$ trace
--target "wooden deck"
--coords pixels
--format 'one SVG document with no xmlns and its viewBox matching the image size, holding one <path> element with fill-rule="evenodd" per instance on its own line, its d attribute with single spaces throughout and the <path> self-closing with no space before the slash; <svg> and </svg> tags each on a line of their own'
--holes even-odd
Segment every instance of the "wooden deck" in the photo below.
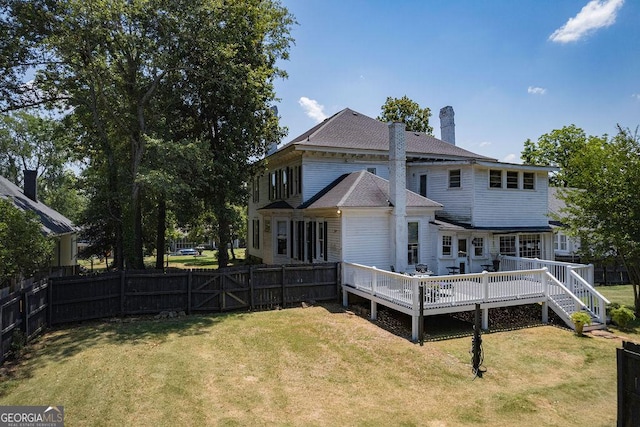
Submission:
<svg viewBox="0 0 640 427">
<path fill-rule="evenodd" d="M 377 303 L 412 316 L 413 322 L 413 339 L 417 340 L 418 322 L 420 315 L 419 289 L 424 286 L 423 316 L 474 310 L 477 303 L 482 310 L 482 329 L 488 329 L 488 310 L 492 308 L 538 303 L 542 303 L 542 321 L 546 323 L 549 303 L 554 311 L 564 311 L 565 322 L 570 313 L 584 308 L 585 304 L 550 273 L 547 267 L 522 270 L 439 276 L 412 276 L 380 270 L 372 267 L 349 263 L 343 263 L 342 285 L 344 304 L 348 304 L 348 294 L 358 295 L 371 301 L 371 316 L 375 319 L 377 315 Z M 561 298 L 569 298 L 570 307 L 561 307 L 553 302 Z M 605 306 L 601 303 L 594 309 L 597 313 Z"/>
</svg>

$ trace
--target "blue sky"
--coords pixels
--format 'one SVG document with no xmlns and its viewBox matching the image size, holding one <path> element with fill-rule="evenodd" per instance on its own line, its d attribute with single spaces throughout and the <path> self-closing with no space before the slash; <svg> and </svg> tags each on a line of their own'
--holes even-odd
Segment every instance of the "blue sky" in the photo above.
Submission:
<svg viewBox="0 0 640 427">
<path fill-rule="evenodd" d="M 296 41 L 290 52 L 290 60 L 278 63 L 289 75 L 288 79 L 276 81 L 279 114 L 289 133 L 282 142 L 288 142 L 326 117 L 348 107 L 375 118 L 387 97 L 407 96 L 433 112 L 430 121 L 435 137 L 440 137 L 438 113 L 441 107 L 452 105 L 455 111 L 456 143 L 463 148 L 507 162 L 518 162 L 525 139 L 537 140 L 540 135 L 571 124 L 581 127 L 590 135 L 615 134 L 617 124 L 634 129 L 640 124 L 640 1 L 634 0 L 454 0 L 446 1 L 320 0 L 283 0 L 282 4 L 294 15 L 298 23 L 291 32 Z"/>
</svg>

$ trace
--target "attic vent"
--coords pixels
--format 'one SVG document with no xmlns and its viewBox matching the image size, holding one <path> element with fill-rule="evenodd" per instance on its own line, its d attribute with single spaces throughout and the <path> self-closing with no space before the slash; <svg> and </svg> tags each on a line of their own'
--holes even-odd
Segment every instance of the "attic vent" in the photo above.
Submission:
<svg viewBox="0 0 640 427">
<path fill-rule="evenodd" d="M 416 136 L 420 136 L 421 135 L 417 132 L 414 132 L 415 137 Z"/>
<path fill-rule="evenodd" d="M 357 116 L 358 114 L 356 112 L 352 112 L 352 115 Z"/>
</svg>

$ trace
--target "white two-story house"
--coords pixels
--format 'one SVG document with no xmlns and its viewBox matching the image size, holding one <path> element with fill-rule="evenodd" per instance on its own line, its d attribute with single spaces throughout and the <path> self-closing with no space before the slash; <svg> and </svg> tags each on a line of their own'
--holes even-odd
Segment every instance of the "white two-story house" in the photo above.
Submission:
<svg viewBox="0 0 640 427">
<path fill-rule="evenodd" d="M 386 124 L 347 108 L 337 113 L 268 155 L 266 171 L 253 179 L 248 212 L 247 254 L 269 264 L 335 261 L 345 261 L 399 271 L 412 271 L 417 264 L 424 264 L 437 274 L 477 272 L 490 269 L 498 254 L 553 259 L 553 234 L 549 224 L 547 201 L 549 168 L 505 163 L 463 149 L 455 145 L 455 131 L 451 106 L 440 111 L 442 140 L 419 132 L 405 131 L 403 123 Z"/>
</svg>

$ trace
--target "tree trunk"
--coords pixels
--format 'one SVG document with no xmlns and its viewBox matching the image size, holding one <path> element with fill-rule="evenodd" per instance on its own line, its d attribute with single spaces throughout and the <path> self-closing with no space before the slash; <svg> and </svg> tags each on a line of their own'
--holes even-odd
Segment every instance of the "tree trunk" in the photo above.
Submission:
<svg viewBox="0 0 640 427">
<path fill-rule="evenodd" d="M 228 266 L 229 258 L 227 248 L 227 244 L 230 240 L 229 224 L 224 211 L 221 215 L 217 215 L 218 217 L 218 232 L 220 244 L 219 251 L 218 260 L 219 268 L 223 268 Z"/>
<path fill-rule="evenodd" d="M 624 266 L 628 272 L 628 276 L 633 288 L 634 300 L 634 309 L 636 317 L 640 317 L 640 260 L 627 260 L 623 255 L 621 258 Z"/>
<path fill-rule="evenodd" d="M 157 236 L 156 245 L 156 269 L 160 270 L 164 269 L 165 236 L 166 230 L 166 200 L 164 196 L 161 196 L 158 204 L 157 217 L 157 228 L 156 232 Z"/>
<path fill-rule="evenodd" d="M 132 201 L 133 207 L 134 225 L 133 230 L 134 234 L 133 239 L 133 268 L 138 269 L 144 269 L 143 232 L 142 222 L 141 191 L 138 183 L 134 183 L 134 192 Z"/>
</svg>

